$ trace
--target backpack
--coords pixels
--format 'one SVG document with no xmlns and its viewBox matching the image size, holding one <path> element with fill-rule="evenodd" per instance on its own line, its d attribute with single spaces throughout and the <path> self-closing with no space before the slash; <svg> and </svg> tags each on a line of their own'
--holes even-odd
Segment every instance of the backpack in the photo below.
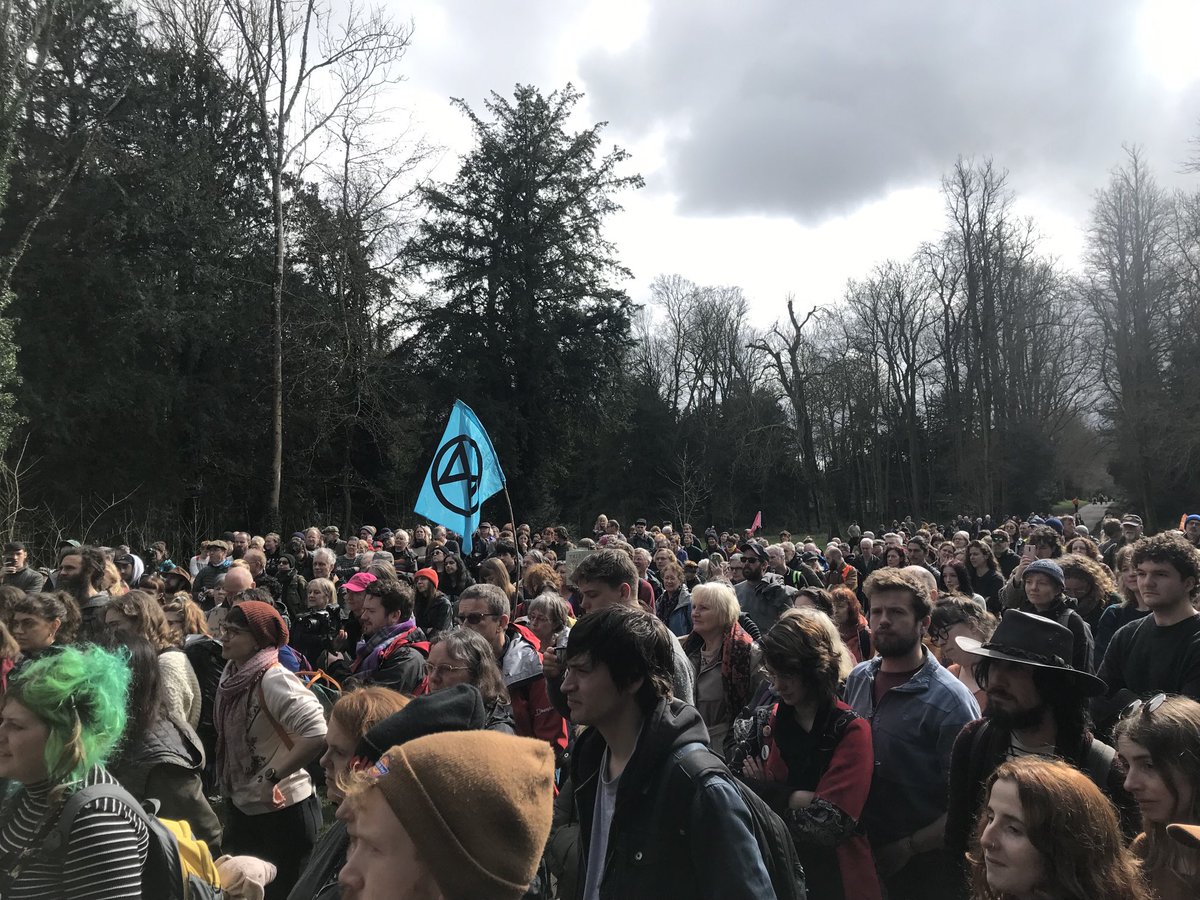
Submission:
<svg viewBox="0 0 1200 900">
<path fill-rule="evenodd" d="M 145 824 L 149 838 L 146 863 L 142 871 L 142 896 L 159 900 L 218 900 L 226 896 L 220 887 L 219 875 L 207 845 L 193 836 L 189 823 L 170 820 L 161 820 L 117 783 L 98 783 L 80 789 L 65 801 L 55 831 L 48 837 L 44 846 L 52 851 L 66 847 L 76 818 L 85 806 L 96 799 L 107 798 L 123 802 Z"/>
<path fill-rule="evenodd" d="M 303 669 L 295 674 L 316 697 L 321 704 L 326 721 L 328 721 L 333 707 L 341 695 L 342 685 L 322 669 L 311 670 Z"/>
<path fill-rule="evenodd" d="M 696 749 L 686 752 L 672 768 L 667 796 L 667 808 L 678 812 L 684 819 L 678 823 L 677 835 L 686 836 L 690 825 L 686 818 L 694 793 L 712 773 L 720 774 L 736 787 L 750 813 L 755 839 L 778 900 L 807 900 L 805 875 L 789 830 L 783 820 L 759 797 L 732 774 L 724 762 L 706 746 L 698 745 Z"/>
</svg>

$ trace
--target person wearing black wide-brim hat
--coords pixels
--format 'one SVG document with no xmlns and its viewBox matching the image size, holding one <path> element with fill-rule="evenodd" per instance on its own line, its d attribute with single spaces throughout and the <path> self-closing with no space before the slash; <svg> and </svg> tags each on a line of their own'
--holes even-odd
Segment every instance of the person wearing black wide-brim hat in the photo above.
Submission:
<svg viewBox="0 0 1200 900">
<path fill-rule="evenodd" d="M 1005 760 L 1030 755 L 1061 758 L 1087 774 L 1118 808 L 1126 835 L 1133 836 L 1139 830 L 1136 805 L 1123 786 L 1125 772 L 1113 749 L 1092 735 L 1086 700 L 1105 691 L 1104 681 L 1073 666 L 1074 636 L 1068 628 L 1042 616 L 1010 608 L 988 642 L 961 636 L 955 639 L 960 650 L 978 659 L 974 677 L 988 695 L 988 716 L 967 724 L 956 740 L 951 758 L 949 803 L 946 826 L 946 845 L 951 857 L 962 866 L 981 809 L 988 776 Z"/>
</svg>

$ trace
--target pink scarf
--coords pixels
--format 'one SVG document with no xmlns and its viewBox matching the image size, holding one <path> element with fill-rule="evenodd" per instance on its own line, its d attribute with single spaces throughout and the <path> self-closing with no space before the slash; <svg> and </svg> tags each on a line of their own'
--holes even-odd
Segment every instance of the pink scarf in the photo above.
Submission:
<svg viewBox="0 0 1200 900">
<path fill-rule="evenodd" d="M 230 792 L 235 782 L 234 761 L 251 759 L 247 739 L 247 715 L 250 696 L 268 670 L 279 663 L 277 647 L 269 647 L 259 651 L 241 666 L 231 661 L 227 664 L 220 681 L 214 706 L 214 722 L 217 734 L 216 757 L 217 771 L 222 787 Z"/>
</svg>

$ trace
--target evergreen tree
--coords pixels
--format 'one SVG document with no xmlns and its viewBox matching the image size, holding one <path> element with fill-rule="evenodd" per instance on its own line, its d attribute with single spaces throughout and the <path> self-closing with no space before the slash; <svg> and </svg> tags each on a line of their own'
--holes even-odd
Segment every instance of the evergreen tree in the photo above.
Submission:
<svg viewBox="0 0 1200 900">
<path fill-rule="evenodd" d="M 435 417 L 433 432 L 456 396 L 472 406 L 490 431 L 511 484 L 519 516 L 554 512 L 559 489 L 581 452 L 591 450 L 596 433 L 619 414 L 625 402 L 615 391 L 629 345 L 631 302 L 618 282 L 629 275 L 602 232 L 604 221 L 618 209 L 617 194 L 643 185 L 640 176 L 619 172 L 628 155 L 617 148 L 601 156 L 601 123 L 577 132 L 568 129 L 568 118 L 582 95 L 569 86 L 546 97 L 531 86 L 518 86 L 512 101 L 495 93 L 485 106 L 489 119 L 474 112 L 460 99 L 454 103 L 472 122 L 477 142 L 451 183 L 427 187 L 423 194 L 430 211 L 409 248 L 409 257 L 433 289 L 420 329 L 421 373 Z"/>
</svg>

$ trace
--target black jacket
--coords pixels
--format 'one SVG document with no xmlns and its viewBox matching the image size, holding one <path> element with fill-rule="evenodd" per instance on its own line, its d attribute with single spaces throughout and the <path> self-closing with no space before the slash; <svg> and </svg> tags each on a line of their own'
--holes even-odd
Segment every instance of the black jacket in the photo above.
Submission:
<svg viewBox="0 0 1200 900">
<path fill-rule="evenodd" d="M 199 737 L 189 725 L 173 721 L 161 714 L 146 734 L 130 736 L 119 758 L 110 762 L 109 771 L 129 793 L 142 802 L 153 799 L 159 802 L 158 815 L 163 818 L 188 821 L 197 837 L 206 842 L 215 857 L 220 855 L 222 831 L 220 821 L 204 793 L 201 776 L 205 760 L 205 754 Z"/>
<path fill-rule="evenodd" d="M 418 597 L 415 602 L 414 611 L 417 626 L 424 632 L 428 640 L 432 641 L 439 633 L 449 631 L 453 626 L 453 614 L 451 602 L 445 594 L 437 592 L 431 600 L 425 601 Z"/>
<path fill-rule="evenodd" d="M 677 700 L 662 700 L 645 720 L 635 751 L 620 778 L 610 830 L 604 872 L 599 893 L 602 900 L 660 900 L 669 896 L 698 900 L 770 900 L 775 896 L 752 829 L 750 815 L 738 790 L 725 776 L 713 774 L 696 790 L 689 810 L 671 809 L 666 801 L 673 765 L 685 750 L 709 746 L 708 732 L 696 708 Z M 589 864 L 587 857 L 593 823 L 598 776 L 607 745 L 597 729 L 590 728 L 579 738 L 570 763 L 579 828 L 579 865 L 575 897 L 582 898 Z M 680 816 L 688 836 L 680 839 Z"/>
</svg>

